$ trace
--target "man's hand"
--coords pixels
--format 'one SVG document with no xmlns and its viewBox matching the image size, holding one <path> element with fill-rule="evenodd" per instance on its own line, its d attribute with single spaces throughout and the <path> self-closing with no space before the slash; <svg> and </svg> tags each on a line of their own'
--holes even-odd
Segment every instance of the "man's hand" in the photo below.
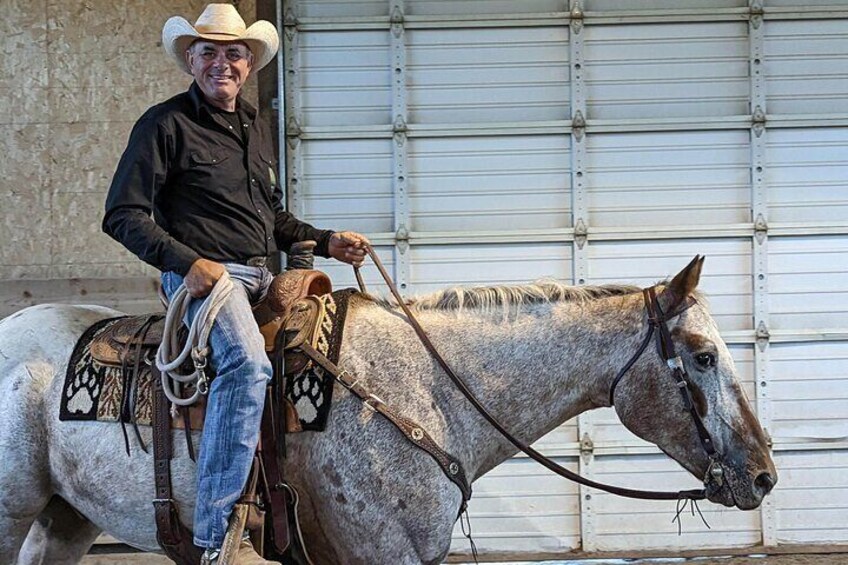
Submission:
<svg viewBox="0 0 848 565">
<path fill-rule="evenodd" d="M 370 241 L 364 236 L 356 232 L 348 231 L 334 233 L 330 238 L 328 247 L 330 256 L 340 261 L 351 264 L 356 267 L 360 267 L 363 263 L 366 256 L 366 251 L 365 247 L 370 245 Z"/>
<path fill-rule="evenodd" d="M 194 298 L 202 298 L 207 296 L 211 291 L 215 284 L 223 275 L 225 271 L 225 267 L 219 263 L 201 258 L 195 261 L 184 278 L 184 282 L 190 295 Z"/>
</svg>

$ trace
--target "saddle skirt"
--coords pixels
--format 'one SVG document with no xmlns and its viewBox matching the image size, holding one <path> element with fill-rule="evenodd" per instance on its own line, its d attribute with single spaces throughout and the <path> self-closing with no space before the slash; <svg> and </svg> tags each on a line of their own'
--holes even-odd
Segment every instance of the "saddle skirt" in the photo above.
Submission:
<svg viewBox="0 0 848 565">
<path fill-rule="evenodd" d="M 275 388 L 285 401 L 287 431 L 324 430 L 332 398 L 333 378 L 287 344 L 307 342 L 333 360 L 338 358 L 348 298 L 355 291 L 348 290 L 332 293 L 330 280 L 323 272 L 298 269 L 275 276 L 266 299 L 253 309 L 275 369 L 275 382 L 284 384 Z M 160 313 L 103 320 L 86 330 L 75 348 L 67 370 L 60 410 L 60 420 L 99 420 L 151 425 L 153 416 L 153 393 L 151 367 L 163 335 L 164 317 Z M 177 413 L 172 410 L 172 427 L 201 430 L 205 414 L 205 395 L 197 403 Z M 189 396 L 194 390 L 184 389 L 181 396 Z M 190 372 L 192 368 L 189 360 L 184 372 Z"/>
</svg>

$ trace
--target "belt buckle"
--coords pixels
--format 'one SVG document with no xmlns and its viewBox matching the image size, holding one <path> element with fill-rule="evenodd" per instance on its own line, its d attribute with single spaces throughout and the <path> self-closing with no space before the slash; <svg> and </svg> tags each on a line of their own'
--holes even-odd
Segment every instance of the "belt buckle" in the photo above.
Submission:
<svg viewBox="0 0 848 565">
<path fill-rule="evenodd" d="M 247 266 L 256 267 L 265 267 L 267 263 L 267 258 L 262 256 L 252 257 L 247 259 L 245 263 Z"/>
</svg>

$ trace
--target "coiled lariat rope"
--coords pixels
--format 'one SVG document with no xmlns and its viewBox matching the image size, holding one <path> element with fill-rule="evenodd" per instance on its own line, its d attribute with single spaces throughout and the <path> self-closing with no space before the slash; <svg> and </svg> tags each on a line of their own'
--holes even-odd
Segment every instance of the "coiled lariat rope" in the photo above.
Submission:
<svg viewBox="0 0 848 565">
<path fill-rule="evenodd" d="M 195 403 L 200 396 L 208 393 L 208 381 L 205 371 L 209 352 L 208 339 L 217 314 L 232 292 L 234 284 L 225 270 L 199 309 L 190 323 L 188 337 L 181 351 L 171 359 L 172 352 L 180 348 L 178 331 L 193 299 L 184 283 L 180 285 L 167 307 L 163 337 L 155 361 L 161 375 L 163 390 L 169 401 L 178 406 L 187 406 Z M 195 370 L 187 375 L 178 372 L 179 367 L 185 362 L 190 354 Z M 179 395 L 179 389 L 186 384 L 194 384 L 195 390 L 191 397 L 184 398 Z"/>
</svg>

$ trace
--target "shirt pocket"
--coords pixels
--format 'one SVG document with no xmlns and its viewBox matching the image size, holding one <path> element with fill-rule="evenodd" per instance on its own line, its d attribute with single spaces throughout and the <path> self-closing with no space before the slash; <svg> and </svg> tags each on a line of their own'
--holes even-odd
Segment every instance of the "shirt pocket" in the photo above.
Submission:
<svg viewBox="0 0 848 565">
<path fill-rule="evenodd" d="M 231 156 L 224 151 L 205 150 L 192 151 L 188 156 L 188 161 L 183 180 L 184 184 L 209 193 L 229 193 L 244 185 L 243 180 L 239 183 L 232 166 Z"/>
</svg>

